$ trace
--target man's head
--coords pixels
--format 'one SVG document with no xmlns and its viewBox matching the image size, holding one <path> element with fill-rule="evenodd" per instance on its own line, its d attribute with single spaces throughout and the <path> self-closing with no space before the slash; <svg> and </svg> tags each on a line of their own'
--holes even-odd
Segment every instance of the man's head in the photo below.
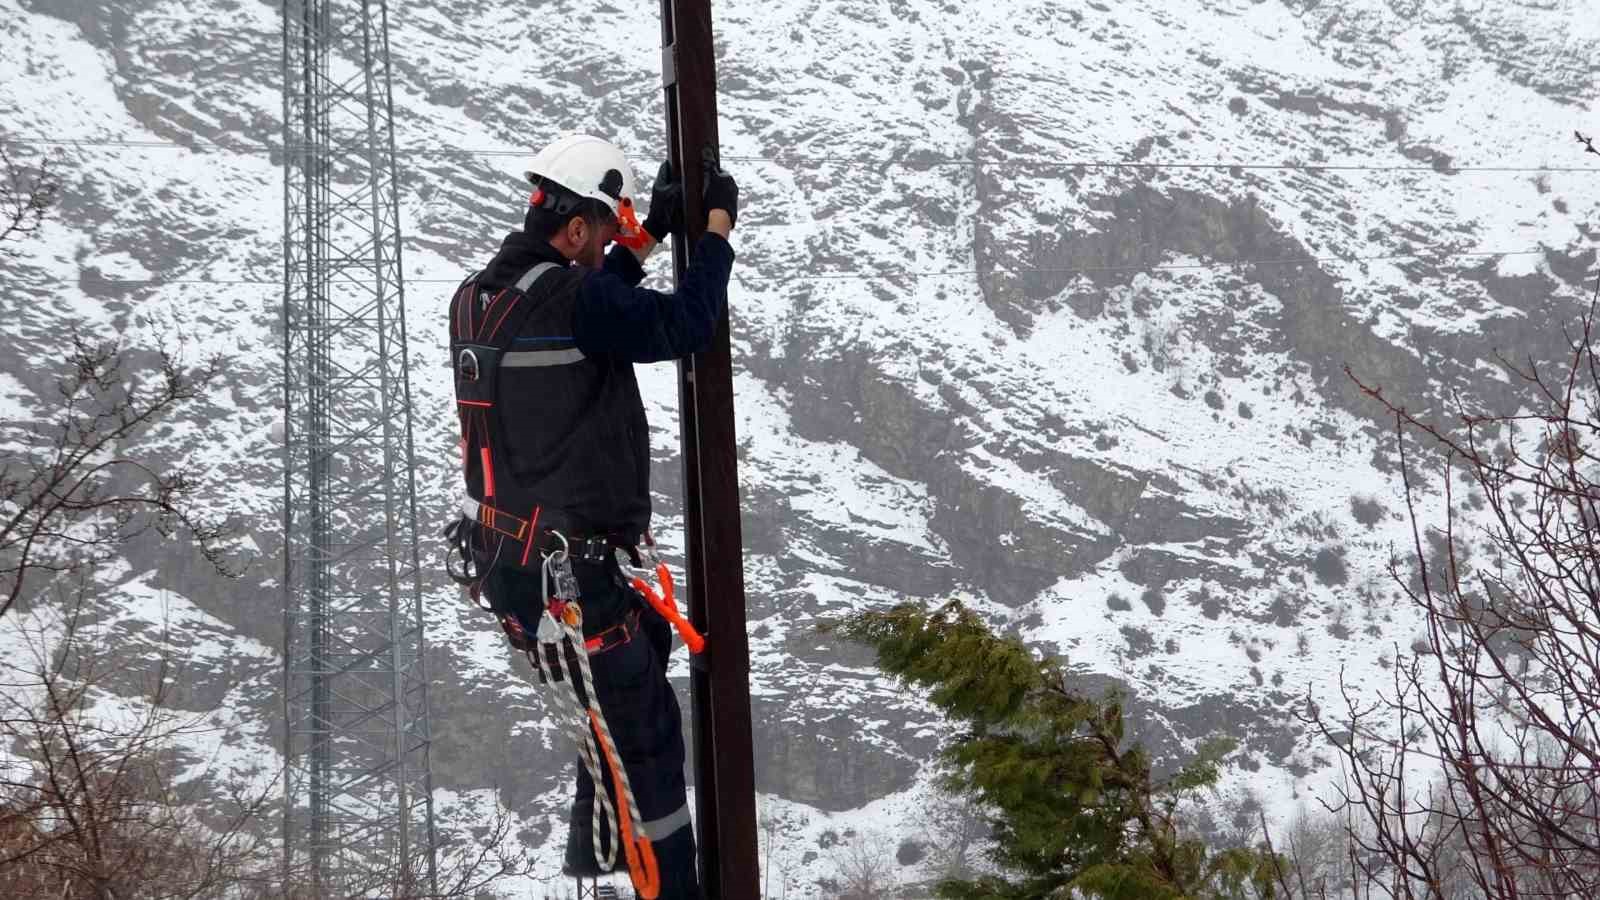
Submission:
<svg viewBox="0 0 1600 900">
<path fill-rule="evenodd" d="M 607 245 L 616 238 L 620 227 L 618 215 L 624 204 L 632 204 L 635 189 L 632 167 L 620 149 L 605 141 L 585 135 L 569 135 L 554 142 L 536 155 L 525 175 L 535 187 L 525 225 L 526 232 L 550 242 L 565 258 L 585 266 L 600 267 Z"/>
<path fill-rule="evenodd" d="M 524 231 L 532 236 L 547 241 L 567 260 L 593 268 L 599 268 L 603 263 L 605 251 L 618 233 L 618 217 L 598 201 L 585 199 L 577 202 L 576 207 L 562 211 L 551 206 L 531 203 L 525 219 Z M 546 189 L 536 189 L 534 195 L 536 201 Z"/>
</svg>

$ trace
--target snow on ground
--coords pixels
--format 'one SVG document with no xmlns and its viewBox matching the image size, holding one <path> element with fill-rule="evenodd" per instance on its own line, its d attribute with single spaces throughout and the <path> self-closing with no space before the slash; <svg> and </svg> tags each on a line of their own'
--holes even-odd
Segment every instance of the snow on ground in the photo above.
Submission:
<svg viewBox="0 0 1600 900">
<path fill-rule="evenodd" d="M 1443 12 L 1402 16 L 1378 0 L 1302 12 L 1284 4 L 1218 0 L 1180 11 L 1168 3 L 899 3 L 729 0 L 718 7 L 723 154 L 745 188 L 732 297 L 744 490 L 783 513 L 783 544 L 749 554 L 753 690 L 759 701 L 820 715 L 868 671 L 790 654 L 827 618 L 849 611 L 957 595 L 1086 671 L 1116 675 L 1171 701 L 1331 691 L 1340 672 L 1364 691 L 1383 683 L 1382 662 L 1417 629 L 1383 574 L 1390 553 L 1410 544 L 1390 479 L 1371 463 L 1388 439 L 1346 410 L 1281 336 L 1286 299 L 1227 266 L 1241 252 L 1162 249 L 1112 285 L 1085 271 L 1033 305 L 1027 330 L 1000 314 L 1005 277 L 1024 278 L 1041 235 L 1108 235 L 1119 220 L 1109 201 L 1140 189 L 1253 206 L 1337 283 L 1344 315 L 1387 346 L 1407 348 L 1414 329 L 1469 337 L 1528 314 L 1493 298 L 1472 272 L 1558 280 L 1545 250 L 1578 256 L 1600 205 L 1595 172 L 1459 171 L 1451 167 L 1573 165 L 1570 130 L 1596 111 L 1592 84 L 1558 90 L 1600 37 L 1580 3 L 1484 10 L 1477 35 Z M 223 356 L 226 382 L 149 440 L 191 463 L 209 505 L 246 523 L 247 589 L 276 592 L 278 311 L 282 180 L 272 154 L 243 151 L 278 141 L 277 6 L 155 3 L 132 14 L 115 53 L 78 26 L 13 0 L 0 0 L 0 98 L 6 138 L 195 143 L 191 146 L 25 147 L 23 159 L 57 158 L 67 176 L 62 209 L 6 268 L 27 275 L 0 291 L 0 309 L 34 360 L 66 321 L 147 348 L 178 339 L 188 359 Z M 561 43 L 507 7 L 410 1 L 390 6 L 424 560 L 437 568 L 435 534 L 455 495 L 448 373 L 438 357 L 446 294 L 516 222 L 523 155 L 547 133 L 579 127 L 618 136 L 647 176 L 661 151 L 656 22 L 632 9 L 553 3 L 541 15 L 572 25 Z M 1041 532 L 1115 538 L 1122 526 L 1089 507 L 1060 467 L 1067 459 L 1143 480 L 1140 500 L 1176 502 L 1229 534 L 1126 542 L 1010 607 L 964 577 L 952 591 L 911 589 L 856 566 L 844 552 L 857 542 L 887 548 L 932 571 L 955 566 L 939 521 L 951 477 L 1004 493 Z M 453 662 L 447 673 L 517 711 L 505 734 L 543 750 L 567 746 L 491 623 L 444 585 L 427 586 L 428 640 Z M 106 572 L 113 627 L 153 653 L 164 629 L 185 633 L 188 664 L 206 668 L 235 655 L 270 673 L 274 651 L 204 611 L 207 598 L 164 593 L 143 563 Z M 909 473 L 870 441 L 876 423 L 860 410 L 821 426 L 804 411 L 824 388 L 812 361 L 859 364 L 866 389 L 912 398 L 923 416 L 948 422 L 963 441 L 930 450 L 940 475 Z M 778 827 L 770 861 L 806 897 L 837 861 L 818 844 L 827 832 L 908 836 L 925 778 L 840 813 L 764 796 Z M 232 685 L 196 755 L 238 773 L 276 753 L 269 723 L 239 713 L 275 689 L 270 675 Z M 657 462 L 677 465 L 676 371 L 666 364 L 639 368 Z M 1325 784 L 1271 767 L 1228 775 L 1225 792 L 1257 791 L 1277 821 Z M 886 709 L 923 736 L 922 713 L 877 684 L 851 712 L 884 748 L 893 745 Z M 26 362 L 0 374 L 0 423 L 39 415 L 40 376 Z M 1404 170 L 1136 169 L 1103 162 L 1370 165 Z M 659 495 L 657 534 L 669 557 L 682 554 L 682 523 L 675 498 Z M 1157 590 L 1129 577 L 1143 554 L 1169 559 L 1185 573 Z M 465 822 L 489 809 L 485 790 L 439 794 L 443 815 Z M 564 791 L 539 791 L 521 824 L 556 825 Z M 477 64 L 483 33 L 501 34 L 508 65 Z M 1067 301 L 1088 293 L 1105 301 L 1098 316 L 1080 316 Z M 1156 652 L 1135 656 L 1128 631 L 1146 635 Z M 546 880 L 559 827 L 538 851 Z M 204 44 L 195 34 L 229 29 L 237 40 Z M 1313 571 L 1336 550 L 1342 578 Z M 1381 498 L 1376 520 L 1357 507 Z"/>
</svg>

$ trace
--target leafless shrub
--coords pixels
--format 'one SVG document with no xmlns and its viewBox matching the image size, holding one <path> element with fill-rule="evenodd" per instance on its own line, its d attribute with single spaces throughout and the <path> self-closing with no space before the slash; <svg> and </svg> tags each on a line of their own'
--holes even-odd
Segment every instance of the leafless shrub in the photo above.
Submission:
<svg viewBox="0 0 1600 900">
<path fill-rule="evenodd" d="M 14 159 L 7 150 L 4 142 L 0 142 L 0 166 L 4 171 L 0 175 L 0 256 L 13 256 L 16 250 L 7 246 L 35 233 L 42 224 L 45 213 L 53 203 L 59 190 L 59 181 L 48 160 L 42 161 L 37 168 L 30 171 Z"/>
<path fill-rule="evenodd" d="M 769 806 L 761 810 L 758 821 L 761 840 L 762 860 L 760 868 L 762 879 L 762 900 L 786 900 L 789 892 L 792 866 L 786 855 L 774 861 L 774 852 L 780 844 L 790 839 L 792 830 L 785 819 Z"/>
<path fill-rule="evenodd" d="M 1365 827 L 1351 830 L 1360 872 L 1383 896 L 1402 898 L 1600 897 L 1600 643 L 1600 456 L 1600 368 L 1592 346 L 1599 296 L 1568 336 L 1566 362 L 1553 374 L 1535 363 L 1502 362 L 1535 396 L 1534 411 L 1511 415 L 1476 413 L 1456 400 L 1457 427 L 1424 422 L 1371 386 L 1360 387 L 1395 416 L 1406 506 L 1414 530 L 1409 564 L 1391 563 L 1391 577 L 1424 616 L 1426 630 L 1408 655 L 1397 650 L 1389 691 L 1365 700 L 1343 685 L 1341 708 L 1326 712 L 1309 703 L 1307 716 L 1336 750 L 1347 777 L 1335 807 Z M 1420 475 L 1411 440 L 1442 452 L 1443 527 L 1426 527 L 1419 507 Z M 1471 536 L 1455 498 L 1460 480 L 1478 489 L 1488 521 L 1470 558 L 1464 550 Z"/>
<path fill-rule="evenodd" d="M 10 897 L 178 900 L 247 895 L 263 887 L 275 869 L 273 849 L 256 825 L 277 806 L 269 803 L 275 782 L 251 783 L 227 777 L 207 766 L 196 772 L 181 755 L 182 744 L 216 728 L 204 716 L 173 708 L 174 670 L 168 657 L 124 659 L 82 618 L 81 593 L 64 612 L 38 611 L 7 622 L 9 656 L 0 666 L 6 689 L 0 697 L 0 744 L 10 752 L 0 772 L 0 894 Z M 131 680 L 143 683 L 132 696 L 122 692 Z"/>
<path fill-rule="evenodd" d="M 1368 900 L 1373 893 L 1357 862 L 1359 845 L 1354 836 L 1369 831 L 1359 820 L 1349 820 L 1323 808 L 1302 806 L 1284 828 L 1274 835 L 1268 828 L 1264 812 L 1261 812 L 1261 828 L 1266 842 L 1279 856 L 1276 884 L 1279 892 L 1273 895 L 1281 900 Z"/>
<path fill-rule="evenodd" d="M 342 885 L 337 895 L 308 888 L 309 872 L 284 870 L 276 826 L 281 786 L 278 778 L 240 780 L 209 764 L 194 766 L 186 748 L 216 729 L 205 714 L 179 710 L 171 704 L 177 673 L 167 653 L 124 659 L 95 627 L 83 623 L 81 601 L 64 614 L 46 610 L 12 617 L 5 623 L 13 656 L 0 664 L 5 690 L 0 697 L 0 744 L 11 754 L 0 760 L 0 896 L 22 900 L 255 900 L 330 900 L 334 896 L 385 897 L 397 900 L 469 900 L 501 879 L 529 875 L 533 863 L 512 841 L 516 817 L 500 806 L 476 835 L 446 831 L 442 836 L 442 864 L 433 888 L 402 870 L 374 874 L 368 883 Z M 142 689 L 128 694 L 129 682 L 142 682 Z"/>
<path fill-rule="evenodd" d="M 74 335 L 50 422 L 8 423 L 26 448 L 22 459 L 0 462 L 0 617 L 47 581 L 87 570 L 115 556 L 126 542 L 152 529 L 165 536 L 186 533 L 205 558 L 223 574 L 230 574 L 219 545 L 227 530 L 191 509 L 194 485 L 181 466 L 161 468 L 128 455 L 139 438 L 185 403 L 203 394 L 220 374 L 219 359 L 197 367 L 186 366 L 177 354 L 158 350 L 154 377 L 143 383 L 125 365 L 123 348 L 115 342 L 91 343 Z"/>
<path fill-rule="evenodd" d="M 935 881 L 954 880 L 971 880 L 975 875 L 984 845 L 991 832 L 989 821 L 976 797 L 969 793 L 940 789 L 934 793 L 923 807 L 917 823 L 927 849 L 930 869 Z"/>
<path fill-rule="evenodd" d="M 844 842 L 833 847 L 830 853 L 836 870 L 839 888 L 835 900 L 879 900 L 890 895 L 896 884 L 895 842 L 883 832 L 872 831 L 857 833 Z"/>
</svg>

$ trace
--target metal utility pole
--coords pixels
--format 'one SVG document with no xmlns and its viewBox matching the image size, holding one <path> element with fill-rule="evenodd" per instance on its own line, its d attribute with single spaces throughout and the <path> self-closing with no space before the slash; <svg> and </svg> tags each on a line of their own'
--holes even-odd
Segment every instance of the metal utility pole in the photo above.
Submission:
<svg viewBox="0 0 1600 900">
<path fill-rule="evenodd" d="M 707 636 L 706 669 L 691 669 L 697 825 L 701 878 L 708 900 L 743 900 L 759 896 L 759 883 L 749 679 L 729 321 L 725 313 L 709 350 L 680 363 L 680 407 L 685 503 L 688 605 L 691 622 Z M 683 279 L 693 244 L 703 235 L 706 222 L 701 186 L 707 161 L 718 161 L 715 60 L 710 0 L 662 0 L 663 70 L 670 160 L 685 184 L 687 234 L 674 236 L 672 249 L 676 279 Z"/>
<path fill-rule="evenodd" d="M 284 862 L 286 882 L 328 897 L 393 897 L 436 893 L 436 874 L 411 422 L 385 0 L 283 0 L 283 52 L 285 185 L 284 354 L 285 451 L 284 564 Z"/>
</svg>

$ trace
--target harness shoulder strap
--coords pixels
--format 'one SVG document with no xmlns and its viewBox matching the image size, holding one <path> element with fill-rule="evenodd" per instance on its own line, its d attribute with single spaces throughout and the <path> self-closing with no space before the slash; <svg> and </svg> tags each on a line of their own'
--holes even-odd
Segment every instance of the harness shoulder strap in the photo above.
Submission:
<svg viewBox="0 0 1600 900">
<path fill-rule="evenodd" d="M 544 262 L 536 265 L 522 276 L 514 285 L 517 290 L 525 293 L 529 291 L 536 282 L 545 274 L 550 271 L 564 268 L 552 262 Z"/>
<path fill-rule="evenodd" d="M 452 341 L 470 339 L 473 331 L 472 312 L 476 284 L 483 272 L 476 271 L 460 282 L 451 296 L 450 309 L 450 336 Z"/>
<path fill-rule="evenodd" d="M 586 360 L 585 354 L 577 348 L 570 335 L 545 335 L 519 338 L 513 341 L 513 346 L 530 346 L 538 349 L 511 350 L 501 355 L 500 366 L 507 368 L 536 368 L 571 365 Z M 516 282 L 515 289 L 525 295 L 545 274 L 566 268 L 555 263 L 543 262 L 533 267 Z"/>
<path fill-rule="evenodd" d="M 527 295 L 535 283 L 546 274 L 564 267 L 554 263 L 544 262 L 536 265 L 526 272 L 510 287 L 493 292 L 480 292 L 482 303 L 481 320 L 473 327 L 473 321 L 469 312 L 467 323 L 475 341 L 504 348 L 510 336 L 500 341 L 496 341 L 507 318 Z M 472 279 L 475 284 L 479 274 Z"/>
</svg>

